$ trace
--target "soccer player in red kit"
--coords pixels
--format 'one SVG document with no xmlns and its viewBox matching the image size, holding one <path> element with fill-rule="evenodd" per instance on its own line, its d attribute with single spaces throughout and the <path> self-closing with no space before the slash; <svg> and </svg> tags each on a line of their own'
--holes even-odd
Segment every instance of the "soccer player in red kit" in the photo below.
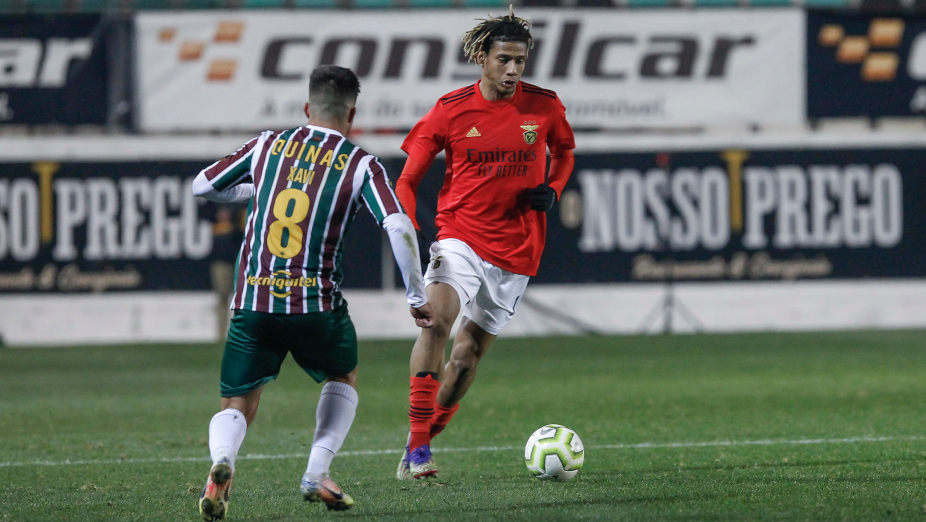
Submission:
<svg viewBox="0 0 926 522">
<path fill-rule="evenodd" d="M 520 81 L 532 43 L 529 21 L 515 16 L 511 8 L 506 16 L 487 18 L 463 36 L 463 52 L 482 69 L 480 81 L 444 95 L 411 131 L 401 147 L 409 156 L 395 188 L 397 196 L 419 231 L 415 210 L 417 186 L 438 152 L 445 151 L 447 167 L 437 202 L 437 241 L 430 246 L 430 261 L 425 276 L 426 292 L 435 314 L 433 328 L 422 329 L 410 356 L 410 435 L 396 475 L 400 479 L 434 476 L 438 471 L 430 452 L 431 439 L 446 426 L 475 377 L 476 366 L 511 317 L 530 277 L 536 274 L 545 241 L 546 215 L 560 195 L 573 168 L 574 135 L 566 119 L 564 106 L 553 91 Z M 445 361 L 445 345 L 462 307 L 463 314 L 449 356 Z M 547 149 L 551 157 L 547 174 Z"/>
</svg>

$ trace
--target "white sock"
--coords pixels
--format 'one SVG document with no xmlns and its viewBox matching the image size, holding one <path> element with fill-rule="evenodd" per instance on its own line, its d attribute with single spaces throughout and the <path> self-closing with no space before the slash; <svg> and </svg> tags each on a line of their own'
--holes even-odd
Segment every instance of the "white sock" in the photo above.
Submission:
<svg viewBox="0 0 926 522">
<path fill-rule="evenodd" d="M 244 439 L 247 427 L 246 419 L 243 413 L 233 408 L 229 408 L 219 412 L 212 417 L 209 427 L 209 446 L 213 465 L 223 459 L 228 459 L 234 471 L 235 462 L 239 449 Z"/>
<path fill-rule="evenodd" d="M 355 389 L 346 383 L 330 381 L 322 389 L 316 412 L 316 426 L 307 468 L 306 474 L 313 477 L 318 477 L 328 474 L 331 461 L 340 448 L 348 433 L 354 419 L 359 398 Z"/>
</svg>

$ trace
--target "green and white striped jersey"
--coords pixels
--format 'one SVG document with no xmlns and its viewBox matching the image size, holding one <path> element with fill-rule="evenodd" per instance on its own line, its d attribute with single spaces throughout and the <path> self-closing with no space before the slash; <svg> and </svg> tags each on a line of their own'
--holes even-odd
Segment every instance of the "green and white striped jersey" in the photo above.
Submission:
<svg viewBox="0 0 926 522">
<path fill-rule="evenodd" d="M 315 126 L 305 126 L 280 132 L 267 131 L 249 141 L 236 152 L 212 164 L 200 173 L 217 192 L 242 184 L 253 183 L 255 195 L 250 199 L 243 241 L 239 252 L 232 308 L 273 313 L 297 314 L 330 310 L 343 304 L 339 286 L 344 276 L 341 270 L 342 240 L 360 206 L 366 206 L 378 224 L 389 214 L 403 212 L 384 169 L 379 159 L 352 143 L 335 130 Z"/>
</svg>

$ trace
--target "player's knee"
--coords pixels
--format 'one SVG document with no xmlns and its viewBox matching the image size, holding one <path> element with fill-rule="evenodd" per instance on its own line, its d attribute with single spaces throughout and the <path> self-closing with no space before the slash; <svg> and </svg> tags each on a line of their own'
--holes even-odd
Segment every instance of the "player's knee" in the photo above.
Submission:
<svg viewBox="0 0 926 522">
<path fill-rule="evenodd" d="M 220 405 L 222 410 L 229 409 L 233 409 L 239 411 L 244 415 L 247 425 L 250 425 L 256 417 L 259 404 L 260 391 L 259 389 L 244 396 L 239 396 L 222 398 Z"/>
<path fill-rule="evenodd" d="M 440 316 L 436 316 L 434 319 L 434 324 L 432 328 L 421 329 L 422 335 L 434 342 L 444 346 L 444 344 L 449 337 L 454 323 L 454 319 Z"/>
<path fill-rule="evenodd" d="M 472 372 L 477 364 L 477 359 L 471 355 L 461 354 L 459 355 L 455 354 L 450 357 L 449 363 L 453 368 L 455 373 L 462 376 Z"/>
<path fill-rule="evenodd" d="M 451 353 L 450 362 L 459 370 L 469 370 L 475 368 L 481 357 L 478 347 L 472 343 L 456 343 L 453 348 Z"/>
<path fill-rule="evenodd" d="M 252 424 L 256 418 L 257 413 L 258 409 L 258 403 L 252 402 L 246 405 L 241 411 L 243 412 L 248 426 Z"/>
<path fill-rule="evenodd" d="M 356 368 L 349 373 L 345 375 L 333 376 L 329 376 L 328 380 L 347 384 L 356 389 L 357 383 L 357 370 Z"/>
</svg>

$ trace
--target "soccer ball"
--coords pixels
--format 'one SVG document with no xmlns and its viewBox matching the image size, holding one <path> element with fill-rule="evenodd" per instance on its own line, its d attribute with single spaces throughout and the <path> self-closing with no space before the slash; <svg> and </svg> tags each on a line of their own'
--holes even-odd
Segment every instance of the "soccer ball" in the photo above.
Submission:
<svg viewBox="0 0 926 522">
<path fill-rule="evenodd" d="M 551 479 L 566 481 L 575 477 L 584 462 L 584 447 L 580 438 L 573 430 L 558 424 L 548 424 L 534 431 L 526 443 L 524 455 L 527 468 L 535 477 L 545 480 Z"/>
</svg>

